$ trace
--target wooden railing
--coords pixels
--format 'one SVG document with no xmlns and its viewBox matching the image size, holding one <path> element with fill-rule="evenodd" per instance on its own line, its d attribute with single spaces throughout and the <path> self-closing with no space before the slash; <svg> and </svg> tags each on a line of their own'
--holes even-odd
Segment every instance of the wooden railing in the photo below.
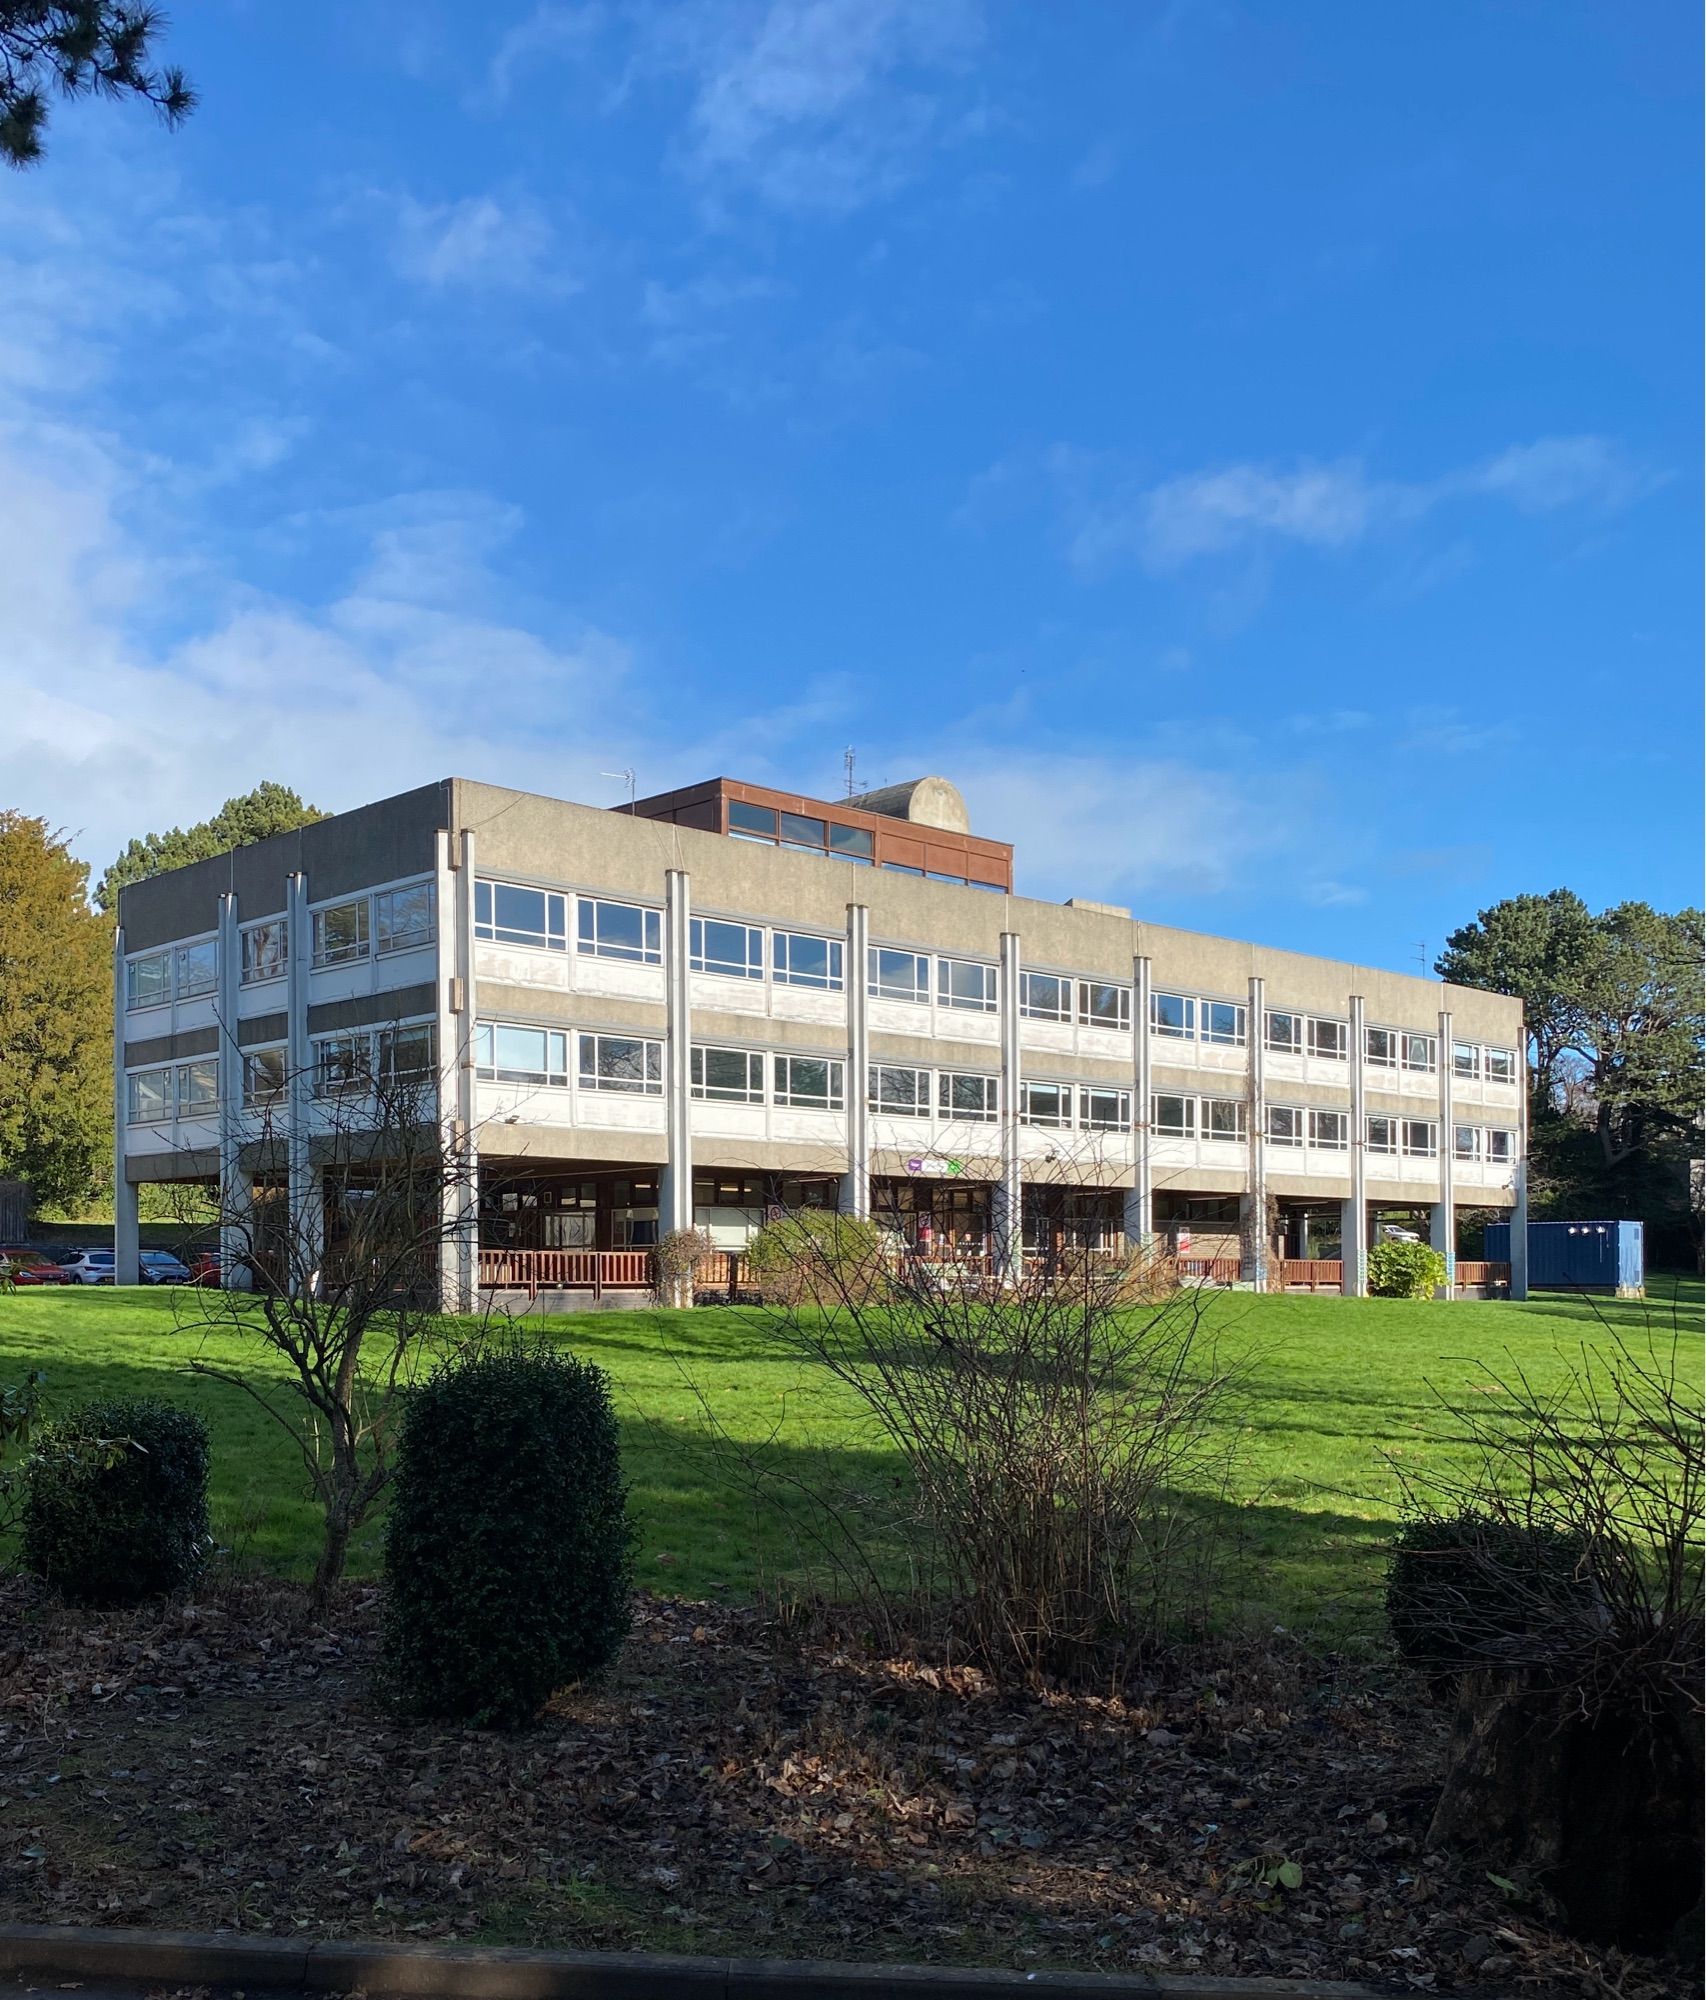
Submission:
<svg viewBox="0 0 1706 2000">
<path fill-rule="evenodd" d="M 1510 1286 L 1511 1268 L 1509 1262 L 1458 1259 L 1455 1266 L 1456 1282 L 1459 1287 L 1483 1287 Z"/>
<path fill-rule="evenodd" d="M 1237 1257 L 1197 1257 L 1182 1255 L 1175 1260 L 1180 1279 L 1224 1285 L 1230 1285 L 1239 1281 L 1242 1271 L 1241 1260 Z"/>
<path fill-rule="evenodd" d="M 1280 1259 L 1272 1266 L 1281 1288 L 1306 1287 L 1312 1292 L 1328 1286 L 1342 1290 L 1343 1280 L 1343 1262 L 1337 1259 Z"/>
<path fill-rule="evenodd" d="M 545 1249 L 482 1249 L 480 1253 L 480 1281 L 482 1288 L 525 1289 L 534 1298 L 540 1290 L 589 1290 L 597 1298 L 607 1291 L 651 1290 L 653 1283 L 652 1258 L 649 1250 L 606 1251 Z"/>
</svg>

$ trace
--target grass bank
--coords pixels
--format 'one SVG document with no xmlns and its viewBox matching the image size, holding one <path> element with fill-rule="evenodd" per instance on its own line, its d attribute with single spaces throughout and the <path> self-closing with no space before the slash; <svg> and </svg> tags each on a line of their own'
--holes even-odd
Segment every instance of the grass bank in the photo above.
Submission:
<svg viewBox="0 0 1706 2000">
<path fill-rule="evenodd" d="M 1659 1280 L 1645 1303 L 1544 1296 L 1522 1304 L 1438 1304 L 1225 1293 L 1203 1294 L 1204 1326 L 1249 1367 L 1236 1422 L 1233 1527 L 1254 1557 L 1252 1614 L 1330 1639 L 1354 1639 L 1366 1623 L 1368 1575 L 1399 1498 L 1392 1461 L 1415 1460 L 1440 1429 L 1435 1389 L 1474 1393 L 1517 1364 L 1544 1386 L 1609 1333 L 1681 1335 L 1691 1376 L 1699 1379 L 1701 1286 L 1695 1281 Z M 639 1577 L 652 1590 L 732 1600 L 802 1575 L 811 1558 L 798 1539 L 799 1510 L 780 1499 L 756 1507 L 728 1478 L 705 1442 L 705 1411 L 773 1472 L 856 1492 L 893 1481 L 897 1468 L 842 1389 L 793 1353 L 772 1317 L 759 1309 L 706 1308 L 580 1316 L 533 1324 L 610 1373 L 620 1410 L 640 1543 Z M 103 1394 L 154 1395 L 201 1411 L 212 1429 L 215 1532 L 241 1565 L 300 1578 L 310 1571 L 319 1524 L 292 1441 L 238 1390 L 189 1373 L 194 1356 L 264 1374 L 279 1366 L 262 1344 L 196 1325 L 193 1304 L 163 1291 L 87 1290 L 0 1295 L 0 1385 L 42 1368 L 55 1408 Z M 378 1526 L 370 1523 L 352 1553 L 356 1575 L 378 1566 Z"/>
</svg>

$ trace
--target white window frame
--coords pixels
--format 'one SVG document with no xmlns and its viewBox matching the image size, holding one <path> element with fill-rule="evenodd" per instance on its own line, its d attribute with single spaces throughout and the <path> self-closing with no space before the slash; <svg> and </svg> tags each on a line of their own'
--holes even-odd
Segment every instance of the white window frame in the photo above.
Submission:
<svg viewBox="0 0 1706 2000">
<path fill-rule="evenodd" d="M 312 1041 L 314 1093 L 320 1099 L 362 1094 L 372 1090 L 372 1031 L 350 1031 L 316 1038 Z M 341 1075 L 329 1068 L 334 1052 L 346 1050 L 350 1060 Z"/>
<path fill-rule="evenodd" d="M 1203 1097 L 1199 1103 L 1201 1137 L 1208 1142 L 1246 1144 L 1248 1137 L 1248 1105 L 1241 1099 L 1214 1097 Z M 1213 1129 L 1217 1116 L 1231 1112 L 1234 1129 L 1230 1133 Z"/>
<path fill-rule="evenodd" d="M 931 997 L 931 955 L 901 947 L 872 945 L 868 949 L 867 986 L 868 996 L 894 1001 L 901 1004 L 928 1005 Z M 883 964 L 888 960 L 912 960 L 914 968 L 914 983 L 911 990 L 892 989 L 884 983 Z"/>
<path fill-rule="evenodd" d="M 760 1105 L 764 1104 L 767 1066 L 763 1051 L 725 1045 L 693 1044 L 690 1050 L 690 1095 L 695 1101 Z M 745 1083 L 739 1084 L 710 1082 L 711 1058 L 732 1058 L 738 1060 L 745 1074 Z"/>
<path fill-rule="evenodd" d="M 1248 1038 L 1248 1011 L 1246 1003 L 1204 998 L 1199 1004 L 1200 1039 L 1204 1044 L 1229 1047 L 1246 1047 Z M 1214 1027 L 1215 1010 L 1229 1010 L 1232 1017 L 1230 1026 L 1223 1029 Z"/>
<path fill-rule="evenodd" d="M 436 942 L 436 885 L 430 878 L 387 888 L 373 892 L 370 931 L 373 955 L 377 957 L 421 949 Z M 409 926 L 399 927 L 396 914 L 399 898 L 423 898 L 424 920 Z"/>
<path fill-rule="evenodd" d="M 1516 1159 L 1516 1132 L 1508 1128 L 1486 1128 L 1485 1135 L 1486 1149 L 1485 1156 L 1488 1164 L 1511 1165 Z"/>
<path fill-rule="evenodd" d="M 1022 969 L 1020 977 L 1019 1011 L 1022 1018 L 1064 1023 L 1072 1022 L 1075 996 L 1075 984 L 1071 976 L 1036 970 Z M 1039 1000 L 1037 994 L 1051 986 L 1056 989 L 1056 1000 L 1052 1005 L 1045 999 Z"/>
<path fill-rule="evenodd" d="M 177 1066 L 175 1078 L 175 1097 L 180 1116 L 201 1116 L 217 1108 L 220 1098 L 219 1060 L 216 1054 L 187 1060 Z M 191 1095 L 186 1087 L 188 1079 L 198 1070 L 210 1070 L 212 1075 L 212 1088 L 210 1093 L 199 1097 Z"/>
<path fill-rule="evenodd" d="M 1348 1023 L 1334 1018 L 1310 1016 L 1306 1019 L 1305 1032 L 1307 1053 L 1313 1060 L 1348 1061 Z"/>
<path fill-rule="evenodd" d="M 1518 1073 L 1518 1059 L 1515 1051 L 1497 1047 L 1486 1047 L 1483 1052 L 1485 1081 L 1515 1084 Z"/>
<path fill-rule="evenodd" d="M 985 1073 L 943 1069 L 936 1073 L 936 1104 L 939 1117 L 951 1121 L 988 1123 L 999 1118 L 999 1084 L 996 1076 Z M 982 1100 L 978 1105 L 971 1107 L 953 1102 L 956 1091 L 972 1085 L 978 1086 L 975 1094 Z"/>
<path fill-rule="evenodd" d="M 289 926 L 285 917 L 281 915 L 243 927 L 240 932 L 240 985 L 250 986 L 268 983 L 287 976 L 289 955 Z"/>
<path fill-rule="evenodd" d="M 1459 1161 L 1479 1162 L 1483 1155 L 1481 1129 L 1473 1125 L 1453 1124 L 1453 1159 Z"/>
<path fill-rule="evenodd" d="M 1079 1025 L 1103 1032 L 1126 1034 L 1131 1032 L 1132 1006 L 1132 989 L 1116 981 L 1080 978 L 1076 987 L 1077 1017 Z M 1092 995 L 1113 995 L 1112 1019 L 1092 1006 Z"/>
<path fill-rule="evenodd" d="M 175 1105 L 175 1080 L 172 1065 L 152 1065 L 126 1074 L 126 1125 L 155 1125 L 172 1122 Z M 146 1083 L 159 1092 L 159 1108 L 144 1108 L 140 1102 L 141 1087 Z"/>
<path fill-rule="evenodd" d="M 289 1063 L 288 1050 L 284 1045 L 244 1050 L 242 1060 L 242 1102 L 245 1109 L 269 1109 L 286 1103 L 289 1089 Z M 275 1068 L 277 1081 L 263 1089 L 257 1087 L 257 1080 L 264 1071 L 271 1073 Z"/>
<path fill-rule="evenodd" d="M 1150 1003 L 1150 1033 L 1162 1039 L 1195 1041 L 1197 1003 L 1194 996 L 1170 992 L 1152 991 Z M 1177 1026 L 1163 1023 L 1160 1012 L 1163 1002 L 1176 1002 L 1182 1011 L 1182 1024 Z"/>
<path fill-rule="evenodd" d="M 1171 1092 L 1156 1092 L 1151 1095 L 1150 1117 L 1151 1131 L 1161 1136 L 1195 1138 L 1199 1129 L 1198 1101 L 1194 1095 Z M 1163 1122 L 1162 1103 L 1176 1103 L 1181 1107 L 1180 1122 Z"/>
<path fill-rule="evenodd" d="M 1397 1068 L 1399 1063 L 1399 1031 L 1390 1028 L 1369 1026 L 1365 1030 L 1364 1060 L 1371 1066 L 1386 1068 Z"/>
<path fill-rule="evenodd" d="M 580 1031 L 577 1037 L 577 1086 L 583 1090 L 629 1096 L 661 1096 L 663 1091 L 663 1043 L 660 1039 L 626 1034 Z M 635 1077 L 621 1077 L 606 1072 L 602 1067 L 604 1046 L 608 1044 L 628 1044 L 640 1050 L 640 1074 Z"/>
<path fill-rule="evenodd" d="M 474 1064 L 479 1078 L 497 1083 L 542 1088 L 566 1088 L 570 1082 L 571 1031 L 533 1023 L 483 1019 L 476 1023 L 474 1039 Z M 500 1061 L 502 1055 L 519 1053 L 513 1047 L 505 1051 L 500 1045 L 500 1038 L 507 1033 L 541 1036 L 539 1051 L 544 1060 L 537 1064 Z"/>
<path fill-rule="evenodd" d="M 1131 1091 L 1114 1085 L 1080 1084 L 1079 1089 L 1078 1118 L 1080 1129 L 1088 1131 L 1129 1131 L 1131 1127 Z M 1111 1100 L 1112 1117 L 1098 1115 L 1093 1105 L 1096 1099 Z"/>
<path fill-rule="evenodd" d="M 1304 1107 L 1284 1105 L 1267 1105 L 1265 1121 L 1265 1138 L 1269 1145 L 1286 1149 L 1300 1149 L 1305 1146 L 1306 1114 Z"/>
<path fill-rule="evenodd" d="M 496 878 L 478 877 L 475 884 L 475 934 L 477 942 L 489 942 L 504 948 L 567 952 L 569 948 L 569 900 L 568 893 Z M 497 920 L 499 894 L 505 892 L 540 897 L 544 928 L 536 931 L 529 926 L 499 924 Z M 479 914 L 483 903 L 486 913 L 484 917 Z"/>
<path fill-rule="evenodd" d="M 772 978 L 776 984 L 823 991 L 844 991 L 844 940 L 819 934 L 778 929 L 772 932 L 771 952 Z M 796 943 L 824 946 L 826 971 L 822 974 L 797 968 L 792 963 Z"/>
<path fill-rule="evenodd" d="M 1479 1080 L 1483 1072 L 1482 1056 L 1483 1052 L 1479 1045 L 1454 1041 L 1452 1053 L 1453 1059 L 1453 1076 L 1459 1080 Z"/>
<path fill-rule="evenodd" d="M 420 1085 L 435 1077 L 437 1065 L 436 1024 L 432 1019 L 388 1025 L 376 1031 L 374 1073 L 381 1087 L 395 1088 Z M 398 1047 L 419 1040 L 423 1045 L 421 1059 L 405 1067 L 397 1062 Z"/>
<path fill-rule="evenodd" d="M 929 1069 L 901 1064 L 872 1063 L 868 1066 L 867 1099 L 870 1109 L 885 1117 L 929 1117 L 932 1099 L 931 1074 Z M 912 1079 L 911 1102 L 893 1102 L 886 1097 L 882 1080 L 887 1077 L 907 1077 Z"/>
<path fill-rule="evenodd" d="M 773 1101 L 778 1108 L 839 1112 L 845 1108 L 845 1064 L 843 1059 L 802 1053 L 785 1053 L 777 1052 L 772 1061 Z M 795 1078 L 796 1065 L 823 1065 L 825 1073 L 825 1090 L 821 1093 L 801 1088 Z"/>
<path fill-rule="evenodd" d="M 1074 1086 L 1068 1083 L 1045 1079 L 1024 1079 L 1020 1082 L 1020 1124 L 1041 1129 L 1070 1130 L 1072 1126 L 1074 1095 Z M 1054 1102 L 1058 1107 L 1059 1115 L 1052 1115 L 1033 1101 L 1033 1093 L 1054 1092 Z"/>
<path fill-rule="evenodd" d="M 218 948 L 216 939 L 207 938 L 174 947 L 172 955 L 175 998 L 182 1000 L 205 997 L 216 992 L 218 984 Z M 187 969 L 192 959 L 206 970 L 190 977 Z"/>
<path fill-rule="evenodd" d="M 1402 1031 L 1400 1037 L 1400 1061 L 1402 1067 L 1406 1072 L 1432 1074 L 1438 1071 L 1438 1039 L 1436 1035 L 1415 1031 Z M 1420 1060 L 1416 1059 L 1420 1044 Z"/>
<path fill-rule="evenodd" d="M 1270 1052 L 1291 1054 L 1302 1054 L 1305 1038 L 1305 1017 L 1291 1010 L 1270 1009 L 1265 1012 L 1264 1031 L 1264 1045 Z M 1275 1023 L 1284 1021 L 1290 1024 L 1292 1033 L 1289 1039 L 1281 1039 L 1276 1034 Z"/>
<path fill-rule="evenodd" d="M 1349 1151 L 1349 1112 L 1342 1110 L 1314 1108 L 1310 1110 L 1308 1120 L 1308 1145 L 1315 1150 L 1336 1151 Z M 1325 1136 L 1324 1121 L 1336 1121 L 1335 1136 Z"/>
<path fill-rule="evenodd" d="M 689 969 L 695 973 L 740 980 L 762 980 L 765 975 L 765 933 L 762 927 L 734 919 L 694 915 L 689 919 Z M 707 947 L 713 927 L 720 932 L 739 933 L 741 938 L 741 956 L 738 962 L 733 956 L 711 956 Z M 733 938 L 726 941 L 732 946 Z"/>
<path fill-rule="evenodd" d="M 1438 1126 L 1432 1121 L 1409 1118 L 1400 1119 L 1400 1142 L 1403 1156 L 1410 1158 L 1438 1158 Z M 1418 1132 L 1423 1135 L 1422 1143 L 1413 1143 Z"/>
<path fill-rule="evenodd" d="M 173 996 L 173 956 L 168 949 L 128 959 L 126 966 L 126 1011 L 135 1011 L 169 1004 Z M 159 992 L 153 997 L 143 998 L 138 995 L 138 976 L 145 970 L 159 969 L 163 975 Z"/>
<path fill-rule="evenodd" d="M 1390 1114 L 1369 1114 L 1366 1119 L 1365 1130 L 1365 1142 L 1369 1153 L 1395 1157 L 1400 1151 L 1400 1120 Z M 1386 1136 L 1377 1136 L 1377 1128 L 1385 1128 Z"/>
<path fill-rule="evenodd" d="M 663 961 L 662 934 L 662 912 L 655 907 L 613 898 L 580 895 L 576 897 L 575 948 L 578 955 L 629 963 L 661 965 Z M 640 938 L 637 944 L 602 936 L 600 914 L 606 911 L 638 916 Z"/>
<path fill-rule="evenodd" d="M 365 961 L 371 956 L 372 944 L 370 899 L 367 895 L 337 900 L 316 909 L 311 913 L 312 966 L 317 969 Z M 348 911 L 355 911 L 357 936 L 351 944 L 328 947 L 325 936 L 327 920 Z"/>
<path fill-rule="evenodd" d="M 938 954 L 935 966 L 937 1007 L 948 1010 L 994 1013 L 998 1007 L 997 967 L 990 963 Z M 963 977 L 978 990 L 974 993 L 963 993 L 955 991 L 955 981 Z"/>
</svg>

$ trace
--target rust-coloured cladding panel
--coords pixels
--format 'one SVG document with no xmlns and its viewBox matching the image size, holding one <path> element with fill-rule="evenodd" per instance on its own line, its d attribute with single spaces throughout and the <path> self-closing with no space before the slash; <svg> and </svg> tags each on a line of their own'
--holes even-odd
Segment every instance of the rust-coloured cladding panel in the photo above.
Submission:
<svg viewBox="0 0 1706 2000">
<path fill-rule="evenodd" d="M 728 805 L 736 802 L 809 817 L 871 833 L 874 863 L 949 875 L 996 886 L 1010 893 L 1012 884 L 1012 847 L 1006 843 L 921 825 L 848 805 L 724 778 L 719 778 L 636 801 L 633 810 L 637 816 L 727 834 L 730 830 Z"/>
</svg>

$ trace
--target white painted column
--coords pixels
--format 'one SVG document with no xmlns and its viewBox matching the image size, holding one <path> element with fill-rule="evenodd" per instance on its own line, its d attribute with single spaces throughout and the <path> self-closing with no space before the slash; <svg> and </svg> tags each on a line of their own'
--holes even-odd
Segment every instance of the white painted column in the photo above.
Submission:
<svg viewBox="0 0 1706 2000">
<path fill-rule="evenodd" d="M 1146 954 L 1134 957 L 1134 1025 L 1133 1112 L 1134 1183 L 1126 1196 L 1124 1207 L 1124 1232 L 1128 1244 L 1146 1250 L 1153 1241 L 1153 1173 L 1151 1147 L 1151 1111 L 1152 1077 L 1150 1018 L 1153 964 Z"/>
<path fill-rule="evenodd" d="M 308 1031 L 308 995 L 312 953 L 307 876 L 299 871 L 288 876 L 286 887 L 287 961 L 286 999 L 287 1015 L 286 1079 L 289 1235 L 286 1282 L 293 1293 L 317 1291 L 324 1230 L 323 1192 L 310 1147 L 315 1088 Z"/>
<path fill-rule="evenodd" d="M 218 1084 L 219 1156 L 218 1172 L 219 1248 L 221 1283 L 228 1290 L 249 1290 L 253 1282 L 253 1179 L 242 1163 L 242 1054 L 239 1038 L 239 998 L 241 979 L 240 913 L 236 893 L 228 892 L 219 897 L 216 1004 Z"/>
<path fill-rule="evenodd" d="M 435 870 L 439 976 L 436 1021 L 437 1116 L 445 1159 L 442 1183 L 439 1252 L 441 1306 L 446 1312 L 471 1313 L 478 1308 L 478 1148 L 475 1112 L 474 1033 L 477 1005 L 473 925 L 475 850 L 473 832 L 463 831 L 454 864 L 450 832 L 440 829 L 436 840 Z"/>
<path fill-rule="evenodd" d="M 1350 997 L 1349 1048 L 1351 1098 L 1349 1163 L 1352 1194 L 1342 1205 L 1341 1251 L 1343 1262 L 1342 1295 L 1362 1297 L 1367 1293 L 1368 1219 L 1366 1187 L 1367 1141 L 1365 1074 L 1365 1006 L 1362 996 Z"/>
<path fill-rule="evenodd" d="M 135 1285 L 140 1279 L 137 1187 L 127 1177 L 127 1135 L 128 1099 L 125 1060 L 127 986 L 125 962 L 125 935 L 122 924 L 114 928 L 113 991 L 114 1214 L 115 1284 Z"/>
<path fill-rule="evenodd" d="M 690 1058 L 691 1038 L 689 918 L 690 884 L 687 870 L 667 869 L 664 944 L 666 991 L 666 1034 L 664 1058 L 667 1163 L 660 1178 L 659 1234 L 693 1226 L 693 1174 L 690 1113 Z"/>
<path fill-rule="evenodd" d="M 998 986 L 1001 1062 L 1001 1175 L 992 1195 L 992 1249 L 996 1274 L 1004 1280 L 1017 1280 L 1023 1268 L 1023 1177 L 1020 1116 L 1022 1081 L 1020 1032 L 1021 942 L 1018 933 L 1001 933 Z"/>
<path fill-rule="evenodd" d="M 1529 1129 L 1529 1082 L 1527 1066 L 1527 1037 L 1525 1021 L 1517 1042 L 1519 1097 L 1517 1139 L 1517 1159 L 1514 1175 L 1516 1201 L 1511 1216 L 1510 1267 L 1510 1298 L 1514 1301 L 1526 1300 L 1529 1295 L 1528 1219 Z"/>
<path fill-rule="evenodd" d="M 837 1205 L 841 1213 L 867 1220 L 871 1212 L 871 1156 L 869 1090 L 870 1049 L 867 970 L 869 931 L 869 908 L 857 903 L 848 905 L 844 973 L 847 1008 L 847 1067 L 846 1094 L 847 1168 L 841 1178 Z"/>
<path fill-rule="evenodd" d="M 1250 1187 L 1241 1202 L 1245 1248 L 1243 1276 L 1256 1290 L 1265 1291 L 1268 1283 L 1270 1248 L 1268 1240 L 1265 1104 L 1265 980 L 1253 974 L 1249 982 L 1247 1009 L 1247 1046 L 1249 1059 L 1248 1136 Z"/>
<path fill-rule="evenodd" d="M 1430 1214 L 1430 1243 L 1446 1260 L 1446 1297 L 1455 1295 L 1456 1274 L 1454 1102 L 1454 1066 L 1452 1054 L 1452 1016 L 1449 1010 L 1440 1010 L 1438 1022 L 1440 1153 L 1440 1195 Z"/>
</svg>

